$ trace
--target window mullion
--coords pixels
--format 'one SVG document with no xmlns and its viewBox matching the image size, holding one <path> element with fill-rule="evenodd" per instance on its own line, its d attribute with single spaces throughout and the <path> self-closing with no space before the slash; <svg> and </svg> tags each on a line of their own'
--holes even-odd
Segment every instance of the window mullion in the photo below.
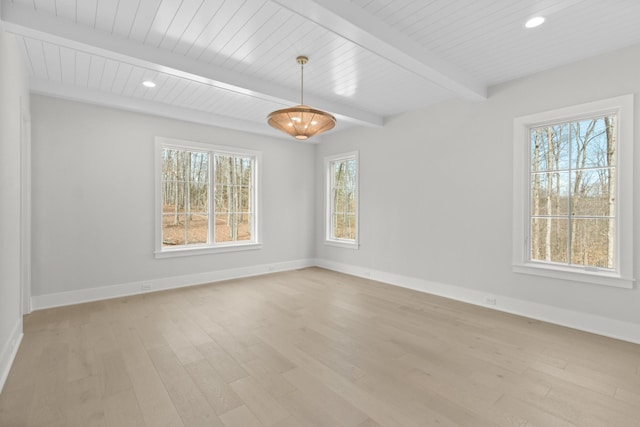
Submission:
<svg viewBox="0 0 640 427">
<path fill-rule="evenodd" d="M 572 247 L 573 231 L 572 233 L 573 225 L 573 196 L 574 198 L 573 189 L 573 179 L 574 175 L 573 160 L 573 136 L 571 122 L 568 126 L 568 166 L 568 198 L 567 229 L 567 265 L 572 265 Z"/>
<path fill-rule="evenodd" d="M 349 236 L 348 232 L 349 228 L 349 209 L 348 200 L 349 202 L 348 196 L 347 185 L 343 186 L 343 211 L 342 215 L 343 219 L 343 236 Z"/>
<path fill-rule="evenodd" d="M 236 169 L 236 157 L 231 155 L 231 201 L 230 199 L 231 214 L 230 218 L 231 224 L 231 241 L 237 241 L 238 228 L 237 223 L 237 202 Z"/>
<path fill-rule="evenodd" d="M 187 189 L 188 189 L 187 185 L 188 185 L 187 181 L 183 181 L 183 215 L 184 225 L 183 229 L 184 243 L 186 246 L 188 243 L 188 223 L 187 219 L 188 193 Z"/>
<path fill-rule="evenodd" d="M 208 180 L 209 190 L 208 204 L 209 208 L 209 216 L 208 220 L 209 228 L 208 243 L 215 246 L 215 231 L 216 223 L 215 219 L 216 215 L 215 208 L 215 203 L 216 191 L 215 182 L 216 170 L 215 153 L 211 152 L 208 152 L 209 172 Z"/>
<path fill-rule="evenodd" d="M 331 239 L 335 239 L 336 215 L 335 215 L 337 191 L 336 187 L 335 178 L 335 172 L 336 163 L 331 161 L 329 170 L 330 176 L 330 186 L 331 190 L 330 203 L 330 207 L 329 211 L 330 219 L 329 221 L 330 225 L 329 236 Z"/>
</svg>

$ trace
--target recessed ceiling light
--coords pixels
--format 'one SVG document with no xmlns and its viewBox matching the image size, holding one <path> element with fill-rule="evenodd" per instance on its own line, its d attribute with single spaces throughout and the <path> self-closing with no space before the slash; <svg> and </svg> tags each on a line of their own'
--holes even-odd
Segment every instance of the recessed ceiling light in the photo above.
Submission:
<svg viewBox="0 0 640 427">
<path fill-rule="evenodd" d="M 534 28 L 540 26 L 545 20 L 545 18 L 541 16 L 537 16 L 530 19 L 525 23 L 525 27 L 528 28 Z"/>
<path fill-rule="evenodd" d="M 146 87 L 151 88 L 153 88 L 157 85 L 154 82 L 150 81 L 144 81 L 142 84 Z"/>
</svg>

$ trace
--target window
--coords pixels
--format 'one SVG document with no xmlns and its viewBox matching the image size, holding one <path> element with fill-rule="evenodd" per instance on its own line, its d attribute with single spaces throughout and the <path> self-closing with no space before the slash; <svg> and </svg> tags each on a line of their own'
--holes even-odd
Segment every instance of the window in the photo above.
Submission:
<svg viewBox="0 0 640 427">
<path fill-rule="evenodd" d="M 632 256 L 632 214 L 633 96 L 625 96 L 515 119 L 514 182 L 514 271 L 524 273 L 622 287 L 633 287 Z"/>
<path fill-rule="evenodd" d="M 326 243 L 353 248 L 358 246 L 358 155 L 356 151 L 324 159 L 327 177 L 326 206 Z"/>
<path fill-rule="evenodd" d="M 258 247 L 256 214 L 257 216 L 257 153 L 228 147 L 221 147 L 156 137 L 158 197 L 156 256 L 170 256 L 233 250 L 249 249 Z"/>
</svg>

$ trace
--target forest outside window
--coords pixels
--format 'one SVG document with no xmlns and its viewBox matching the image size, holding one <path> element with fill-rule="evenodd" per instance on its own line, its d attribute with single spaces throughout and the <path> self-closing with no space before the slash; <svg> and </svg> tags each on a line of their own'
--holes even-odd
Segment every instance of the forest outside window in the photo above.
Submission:
<svg viewBox="0 0 640 427">
<path fill-rule="evenodd" d="M 630 288 L 633 282 L 631 249 L 632 251 L 632 162 L 632 116 L 628 109 L 632 108 L 632 97 L 620 97 L 563 110 L 516 119 L 516 164 L 514 211 L 519 218 L 514 218 L 514 271 Z"/>
<path fill-rule="evenodd" d="M 233 250 L 251 249 L 258 246 L 257 233 L 257 187 L 256 183 L 257 163 L 257 153 L 247 151 L 163 138 L 157 138 L 156 146 L 158 161 L 157 169 L 158 195 L 158 218 L 156 252 L 157 257 L 206 253 Z"/>
<path fill-rule="evenodd" d="M 326 207 L 326 243 L 353 248 L 358 248 L 358 158 L 357 151 L 336 156 L 325 158 L 325 166 L 327 179 L 326 186 Z"/>
</svg>

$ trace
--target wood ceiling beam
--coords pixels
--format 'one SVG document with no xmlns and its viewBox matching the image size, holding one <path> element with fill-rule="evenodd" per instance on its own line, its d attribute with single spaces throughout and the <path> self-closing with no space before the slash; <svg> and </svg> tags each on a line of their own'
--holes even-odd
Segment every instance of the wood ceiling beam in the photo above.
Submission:
<svg viewBox="0 0 640 427">
<path fill-rule="evenodd" d="M 64 21 L 53 16 L 42 14 L 18 4 L 3 3 L 2 14 L 3 27 L 7 31 L 25 37 L 43 41 L 148 69 L 188 79 L 263 100 L 279 103 L 285 107 L 299 103 L 299 90 L 285 87 L 199 61 L 164 50 L 136 43 L 83 26 Z M 383 117 L 351 106 L 308 94 L 305 99 L 316 108 L 331 112 L 340 120 L 344 120 L 353 124 L 378 127 L 383 125 Z"/>
<path fill-rule="evenodd" d="M 271 0 L 274 2 L 328 30 L 385 59 L 439 86 L 464 99 L 479 101 L 487 99 L 487 85 L 454 65 L 444 60 L 373 15 L 345 0 Z"/>
<path fill-rule="evenodd" d="M 137 98 L 132 98 L 112 93 L 106 93 L 96 89 L 70 86 L 39 79 L 30 78 L 30 91 L 35 94 L 45 95 L 80 102 L 119 109 L 134 112 L 181 120 L 211 126 L 218 126 L 223 128 L 264 135 L 290 140 L 290 137 L 268 126 L 258 123 L 186 108 Z M 320 142 L 321 135 L 313 138 L 313 143 Z"/>
</svg>

